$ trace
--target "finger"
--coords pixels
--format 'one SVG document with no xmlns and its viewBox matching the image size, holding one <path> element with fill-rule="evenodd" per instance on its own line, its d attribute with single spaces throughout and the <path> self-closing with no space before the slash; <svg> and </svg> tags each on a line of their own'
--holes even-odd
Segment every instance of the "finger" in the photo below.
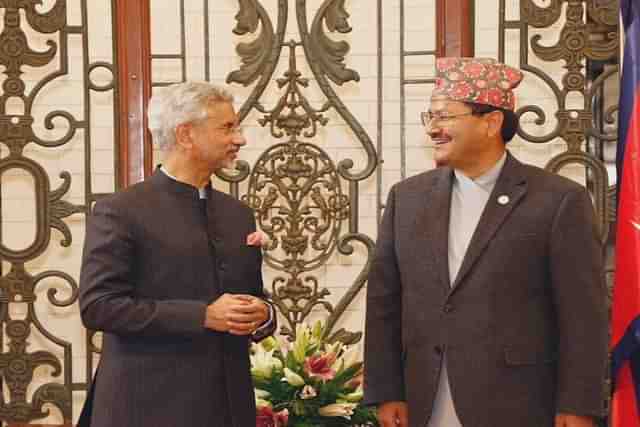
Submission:
<svg viewBox="0 0 640 427">
<path fill-rule="evenodd" d="M 232 294 L 233 298 L 236 299 L 248 302 L 252 302 L 257 299 L 257 298 L 251 295 L 243 294 Z"/>
<path fill-rule="evenodd" d="M 253 331 L 261 324 L 256 321 L 246 322 L 227 321 L 228 328 L 231 329 L 237 330 L 248 331 L 252 332 Z"/>
<path fill-rule="evenodd" d="M 253 331 L 248 331 L 229 329 L 228 331 L 229 335 L 230 334 L 238 336 L 246 336 L 251 334 L 252 332 Z"/>
<path fill-rule="evenodd" d="M 256 323 L 263 319 L 260 313 L 243 314 L 231 312 L 226 315 L 226 320 L 228 321 L 242 323 L 250 323 L 254 322 Z"/>
<path fill-rule="evenodd" d="M 264 303 L 260 302 L 250 303 L 244 305 L 240 305 L 234 304 L 230 306 L 230 310 L 239 313 L 247 314 L 256 313 L 268 313 L 268 308 Z"/>
<path fill-rule="evenodd" d="M 555 417 L 555 427 L 565 427 L 564 417 L 560 415 L 559 415 Z"/>
</svg>

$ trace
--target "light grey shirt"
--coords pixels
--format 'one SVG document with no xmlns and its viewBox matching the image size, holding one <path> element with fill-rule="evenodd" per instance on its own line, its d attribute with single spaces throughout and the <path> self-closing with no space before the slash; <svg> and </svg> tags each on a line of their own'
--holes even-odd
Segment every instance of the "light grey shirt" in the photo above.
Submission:
<svg viewBox="0 0 640 427">
<path fill-rule="evenodd" d="M 507 157 L 506 152 L 493 168 L 475 179 L 471 179 L 458 170 L 453 171 L 455 177 L 452 188 L 448 241 L 448 259 L 451 285 L 453 286 L 472 237 L 504 165 Z M 448 377 L 445 354 L 442 365 L 437 394 L 428 427 L 463 427 L 456 413 L 451 393 Z"/>
</svg>

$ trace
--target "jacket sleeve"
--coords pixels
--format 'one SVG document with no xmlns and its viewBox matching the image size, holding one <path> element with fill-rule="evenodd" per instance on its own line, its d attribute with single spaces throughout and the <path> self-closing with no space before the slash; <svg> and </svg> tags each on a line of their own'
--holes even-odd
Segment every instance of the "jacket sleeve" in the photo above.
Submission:
<svg viewBox="0 0 640 427">
<path fill-rule="evenodd" d="M 364 402 L 369 405 L 392 401 L 405 401 L 405 394 L 401 336 L 402 314 L 401 282 L 396 256 L 394 227 L 396 211 L 395 202 L 395 185 L 390 192 L 380 228 L 373 260 L 368 278 L 366 308 L 365 345 Z"/>
<path fill-rule="evenodd" d="M 604 416 L 605 389 L 604 385 L 607 362 L 607 332 L 608 328 L 607 297 L 603 266 L 603 254 L 591 199 L 585 189 L 578 189 L 567 193 L 561 202 L 555 217 L 550 237 L 550 269 L 558 332 L 557 412 L 586 416 Z"/>
<path fill-rule="evenodd" d="M 206 303 L 190 300 L 158 300 L 137 297 L 135 290 L 136 286 L 135 280 L 136 244 L 130 225 L 123 214 L 107 200 L 96 204 L 91 215 L 87 218 L 86 233 L 80 277 L 80 292 L 79 299 L 82 321 L 87 328 L 122 335 L 164 336 L 168 335 L 183 336 L 191 336 L 205 333 L 204 323 L 206 308 Z"/>
</svg>

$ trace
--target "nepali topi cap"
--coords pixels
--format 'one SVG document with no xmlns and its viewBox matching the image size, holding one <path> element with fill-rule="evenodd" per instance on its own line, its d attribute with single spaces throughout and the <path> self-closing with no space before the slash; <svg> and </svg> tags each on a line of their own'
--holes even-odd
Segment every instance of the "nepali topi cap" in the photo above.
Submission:
<svg viewBox="0 0 640 427">
<path fill-rule="evenodd" d="M 436 60 L 436 85 L 431 98 L 442 97 L 455 101 L 483 104 L 507 110 L 514 111 L 515 107 L 515 96 L 513 90 L 519 85 L 523 78 L 523 73 L 519 70 L 490 58 L 443 57 Z"/>
</svg>

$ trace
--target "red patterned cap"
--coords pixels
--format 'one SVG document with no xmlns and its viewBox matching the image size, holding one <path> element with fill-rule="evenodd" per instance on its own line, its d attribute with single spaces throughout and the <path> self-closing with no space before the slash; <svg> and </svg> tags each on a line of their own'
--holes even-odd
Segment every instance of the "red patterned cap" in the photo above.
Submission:
<svg viewBox="0 0 640 427">
<path fill-rule="evenodd" d="M 523 74 L 520 70 L 498 62 L 491 58 L 475 58 L 447 57 L 436 59 L 436 86 L 431 97 L 441 96 L 456 101 L 484 104 L 512 111 L 515 109 L 515 97 L 513 91 L 522 81 Z"/>
</svg>

